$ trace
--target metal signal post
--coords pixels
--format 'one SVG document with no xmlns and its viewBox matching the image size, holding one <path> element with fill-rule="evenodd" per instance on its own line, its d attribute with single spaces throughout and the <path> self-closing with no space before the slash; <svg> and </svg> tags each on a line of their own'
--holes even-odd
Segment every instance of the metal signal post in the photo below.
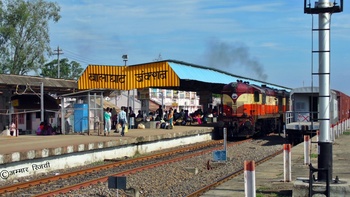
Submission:
<svg viewBox="0 0 350 197">
<path fill-rule="evenodd" d="M 318 159 L 318 169 L 326 169 L 325 171 L 321 170 L 318 174 L 318 181 L 332 181 L 332 141 L 330 133 L 330 111 L 329 107 L 330 95 L 330 32 L 331 14 L 343 11 L 343 0 L 340 0 L 340 3 L 332 2 L 329 0 L 319 0 L 313 2 L 309 0 L 304 0 L 304 13 L 309 14 L 318 14 L 318 24 L 320 26 L 316 29 L 312 29 L 312 31 L 318 31 L 319 42 L 318 45 L 318 50 L 313 50 L 312 53 L 318 54 L 318 58 L 319 66 L 318 73 L 314 73 L 319 76 L 319 115 L 318 119 L 320 124 L 320 136 L 318 144 L 320 152 Z"/>
</svg>

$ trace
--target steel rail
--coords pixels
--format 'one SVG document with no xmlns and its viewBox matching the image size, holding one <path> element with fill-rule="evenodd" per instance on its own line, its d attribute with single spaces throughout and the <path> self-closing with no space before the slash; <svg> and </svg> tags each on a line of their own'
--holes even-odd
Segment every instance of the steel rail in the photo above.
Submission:
<svg viewBox="0 0 350 197">
<path fill-rule="evenodd" d="M 216 148 L 211 148 L 207 150 L 183 156 L 151 164 L 144 166 L 139 167 L 121 172 L 91 180 L 80 183 L 55 190 L 47 192 L 42 194 L 36 195 L 33 197 L 49 197 L 70 192 L 74 190 L 76 190 L 87 187 L 91 185 L 96 184 L 107 181 L 109 176 L 124 176 L 135 173 L 143 171 L 149 169 L 164 165 L 169 163 L 176 162 L 193 157 L 200 155 L 202 155 L 212 151 L 215 150 L 219 149 L 219 147 L 214 147 Z M 252 141 L 252 139 L 248 139 L 234 143 L 230 143 L 229 146 L 232 146 Z"/>
<path fill-rule="evenodd" d="M 37 185 L 55 181 L 61 179 L 66 179 L 78 175 L 85 174 L 93 172 L 107 169 L 125 165 L 138 162 L 157 158 L 164 157 L 170 155 L 189 151 L 193 150 L 197 150 L 204 147 L 221 144 L 223 143 L 223 140 L 216 141 L 212 141 L 193 145 L 193 146 L 179 148 L 177 149 L 164 152 L 135 158 L 125 160 L 121 160 L 117 162 L 110 163 L 85 169 L 75 171 L 63 174 L 47 177 L 36 180 L 29 181 L 6 186 L 0 188 L 0 194 L 8 193 L 9 192 L 13 192 L 19 189 L 23 189 Z"/>
<path fill-rule="evenodd" d="M 205 193 L 206 192 L 228 181 L 234 178 L 243 173 L 244 173 L 244 168 L 241 169 L 226 176 L 222 178 L 214 183 L 212 183 L 192 193 L 186 196 L 189 197 L 198 197 Z M 283 151 L 283 149 L 282 149 L 260 160 L 255 163 L 257 166 L 265 162 L 282 153 Z"/>
</svg>

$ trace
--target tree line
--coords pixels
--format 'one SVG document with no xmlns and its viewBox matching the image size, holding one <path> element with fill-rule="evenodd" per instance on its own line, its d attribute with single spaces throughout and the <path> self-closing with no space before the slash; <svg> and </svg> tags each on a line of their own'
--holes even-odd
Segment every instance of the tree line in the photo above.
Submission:
<svg viewBox="0 0 350 197">
<path fill-rule="evenodd" d="M 0 73 L 5 74 L 26 75 L 30 72 L 34 71 L 37 75 L 41 75 L 47 77 L 57 78 L 58 69 L 57 64 L 58 64 L 57 59 L 49 62 L 47 58 L 53 55 L 53 51 L 50 46 L 49 27 L 49 22 L 52 21 L 57 23 L 61 17 L 60 14 L 60 6 L 55 2 L 47 2 L 43 0 L 0 0 Z M 60 73 L 60 78 L 67 79 L 78 79 L 83 71 L 83 69 L 79 63 L 75 61 L 69 61 L 67 58 L 59 59 Z"/>
</svg>

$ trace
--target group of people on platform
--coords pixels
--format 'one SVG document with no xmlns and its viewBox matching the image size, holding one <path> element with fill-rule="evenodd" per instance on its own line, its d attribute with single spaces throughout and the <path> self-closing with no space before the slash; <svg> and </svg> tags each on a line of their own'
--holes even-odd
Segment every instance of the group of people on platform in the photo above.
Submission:
<svg viewBox="0 0 350 197">
<path fill-rule="evenodd" d="M 136 124 L 143 121 L 155 121 L 166 122 L 170 130 L 176 125 L 185 125 L 195 123 L 200 124 L 207 123 L 207 117 L 215 117 L 215 114 L 211 113 L 203 113 L 201 109 L 196 110 L 195 112 L 191 113 L 187 110 L 181 109 L 179 112 L 171 107 L 167 110 L 163 111 L 162 105 L 159 105 L 159 108 L 155 112 L 151 112 L 147 115 L 143 114 L 141 110 L 139 110 L 137 116 L 134 112 L 131 107 L 128 108 L 123 106 L 118 114 L 115 109 L 116 108 L 111 108 L 107 107 L 104 111 L 104 135 L 110 135 L 112 130 L 117 130 L 120 126 L 121 128 L 120 130 L 121 136 L 124 136 L 126 127 L 131 128 Z"/>
<path fill-rule="evenodd" d="M 200 124 L 207 123 L 207 119 L 210 118 L 215 117 L 217 116 L 215 110 L 210 110 L 208 113 L 204 112 L 200 109 L 196 110 L 195 112 L 191 113 L 190 114 L 188 110 L 181 109 L 178 113 L 177 109 L 173 109 L 171 106 L 168 111 L 163 111 L 161 104 L 158 109 L 156 111 L 156 116 L 155 121 L 160 121 L 162 120 L 169 123 L 171 125 L 171 129 L 174 125 L 185 125 L 195 123 Z"/>
<path fill-rule="evenodd" d="M 137 116 L 134 112 L 131 107 L 128 108 L 123 106 L 118 114 L 116 110 L 117 109 L 108 107 L 104 109 L 103 115 L 104 121 L 104 135 L 110 135 L 112 130 L 120 130 L 121 137 L 125 135 L 125 128 L 132 128 L 139 123 L 143 121 L 157 121 L 164 122 L 168 123 L 169 127 L 167 128 L 172 129 L 176 125 L 185 125 L 190 124 L 195 122 L 199 124 L 207 123 L 207 118 L 214 117 L 216 116 L 215 113 L 216 110 L 212 110 L 214 113 L 203 113 L 201 109 L 199 109 L 194 112 L 190 114 L 188 110 L 181 109 L 179 112 L 171 107 L 167 110 L 163 110 L 162 105 L 159 105 L 159 107 L 155 112 L 151 112 L 147 115 L 143 113 L 139 109 Z M 51 135 L 60 134 L 56 132 L 57 129 L 52 127 L 50 123 L 45 122 L 41 122 L 36 132 L 37 135 Z M 10 135 L 14 135 L 14 130 L 13 132 L 10 125 L 10 130 L 12 131 Z M 117 129 L 120 127 L 122 129 Z"/>
<path fill-rule="evenodd" d="M 50 123 L 45 122 L 41 122 L 38 128 L 37 129 L 36 134 L 39 135 L 53 135 L 57 134 L 55 130 L 53 128 Z"/>
<path fill-rule="evenodd" d="M 111 130 L 113 129 L 117 129 L 117 125 L 119 124 L 121 128 L 121 136 L 124 136 L 125 134 L 125 128 L 127 124 L 128 126 L 128 121 L 126 112 L 127 108 L 125 107 L 121 107 L 121 109 L 119 113 L 114 113 L 116 114 L 112 115 L 112 108 L 107 107 L 104 112 L 104 135 L 110 135 Z M 134 112 L 130 113 L 129 117 L 133 114 L 133 113 Z M 132 111 L 131 109 L 130 111 Z M 133 116 L 135 116 L 134 114 Z"/>
</svg>

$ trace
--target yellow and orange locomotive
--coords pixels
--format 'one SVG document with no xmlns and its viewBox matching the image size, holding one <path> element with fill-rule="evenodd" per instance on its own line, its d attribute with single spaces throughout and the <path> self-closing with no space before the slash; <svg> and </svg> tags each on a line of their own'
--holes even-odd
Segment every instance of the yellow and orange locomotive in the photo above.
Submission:
<svg viewBox="0 0 350 197">
<path fill-rule="evenodd" d="M 284 122 L 285 113 L 289 105 L 288 98 L 289 100 L 289 92 L 286 90 L 276 89 L 262 85 L 260 86 L 251 84 L 238 80 L 237 82 L 233 82 L 225 86 L 222 91 L 222 103 L 220 109 L 220 114 L 218 118 L 218 126 L 215 130 L 221 133 L 223 128 L 227 128 L 227 134 L 228 138 L 251 137 L 255 135 L 265 135 L 269 133 L 282 130 Z"/>
</svg>

